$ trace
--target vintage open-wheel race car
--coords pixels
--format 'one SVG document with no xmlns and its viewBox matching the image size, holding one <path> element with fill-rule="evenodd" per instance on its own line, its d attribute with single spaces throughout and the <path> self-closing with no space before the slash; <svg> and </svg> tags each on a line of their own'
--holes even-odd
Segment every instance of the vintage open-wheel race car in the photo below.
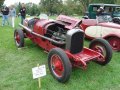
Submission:
<svg viewBox="0 0 120 90">
<path fill-rule="evenodd" d="M 112 51 L 111 47 L 107 41 L 103 39 L 97 38 L 99 39 L 95 39 L 90 43 L 89 48 L 84 47 L 84 31 L 80 29 L 79 30 L 79 25 L 81 22 L 81 20 L 76 19 L 72 18 L 62 15 L 61 15 L 55 20 L 41 19 L 37 18 L 27 19 L 24 20 L 24 24 L 18 24 L 23 28 L 19 29 L 16 29 L 14 32 L 14 37 L 17 47 L 24 47 L 24 40 L 25 38 L 29 38 L 31 40 L 46 51 L 49 52 L 48 55 L 48 63 L 49 69 L 54 78 L 60 82 L 64 83 L 69 80 L 71 74 L 72 68 L 73 67 L 80 67 L 86 70 L 87 64 L 89 61 L 93 61 L 103 66 L 109 63 L 112 57 Z"/>
</svg>

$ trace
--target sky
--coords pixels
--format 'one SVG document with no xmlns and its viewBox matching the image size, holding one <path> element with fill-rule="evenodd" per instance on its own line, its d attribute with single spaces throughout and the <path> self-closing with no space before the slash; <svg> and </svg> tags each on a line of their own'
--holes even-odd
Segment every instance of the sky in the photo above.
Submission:
<svg viewBox="0 0 120 90">
<path fill-rule="evenodd" d="M 25 3 L 31 2 L 37 4 L 41 1 L 39 0 L 5 0 L 4 4 L 8 6 L 9 6 L 13 4 L 18 2 Z"/>
</svg>

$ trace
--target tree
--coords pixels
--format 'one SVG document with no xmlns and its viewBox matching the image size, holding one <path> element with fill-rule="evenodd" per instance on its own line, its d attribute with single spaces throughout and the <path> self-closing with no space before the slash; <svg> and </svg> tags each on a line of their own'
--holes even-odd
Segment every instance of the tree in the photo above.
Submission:
<svg viewBox="0 0 120 90">
<path fill-rule="evenodd" d="M 56 14 L 62 11 L 61 10 L 60 8 L 62 7 L 62 0 L 41 0 L 40 4 L 41 10 L 41 12 L 44 12 L 51 15 Z"/>
<path fill-rule="evenodd" d="M 62 13 L 67 15 L 80 14 L 79 11 L 80 13 L 80 6 L 73 0 L 68 0 L 64 2 L 66 4 L 63 4 L 62 11 Z M 79 10 L 78 11 L 78 9 L 79 9 Z"/>
<path fill-rule="evenodd" d="M 37 16 L 41 13 L 40 12 L 39 6 L 33 3 L 28 3 L 26 4 L 27 14 L 28 14 L 32 16 Z"/>
<path fill-rule="evenodd" d="M 32 15 L 38 15 L 42 12 L 43 13 L 45 13 L 49 15 L 54 15 L 58 14 L 56 15 L 62 14 L 71 15 L 76 14 L 80 15 L 87 11 L 87 9 L 90 3 L 109 3 L 114 4 L 114 3 L 118 4 L 119 3 L 120 5 L 120 0 L 105 0 L 107 1 L 103 0 L 64 0 L 64 2 L 63 4 L 63 0 L 41 0 L 40 4 L 38 5 L 32 3 L 28 3 L 26 4 L 27 14 L 34 16 Z M 19 13 L 19 8 L 20 10 L 21 4 L 19 3 L 17 3 L 15 4 L 17 13 Z M 3 1 L 5 0 L 1 0 Z"/>
<path fill-rule="evenodd" d="M 18 14 L 21 7 L 21 3 L 19 2 L 20 3 L 16 3 L 14 4 L 16 9 L 16 14 Z"/>
<path fill-rule="evenodd" d="M 5 0 L 0 0 L 0 8 L 2 6 Z"/>
<path fill-rule="evenodd" d="M 81 6 L 83 10 L 83 12 L 87 11 L 87 9 L 90 3 L 107 3 L 107 4 L 114 4 L 117 0 L 73 0 L 79 4 L 83 6 Z M 119 0 L 118 1 L 119 1 Z"/>
<path fill-rule="evenodd" d="M 116 4 L 120 4 L 120 0 L 116 0 Z"/>
</svg>

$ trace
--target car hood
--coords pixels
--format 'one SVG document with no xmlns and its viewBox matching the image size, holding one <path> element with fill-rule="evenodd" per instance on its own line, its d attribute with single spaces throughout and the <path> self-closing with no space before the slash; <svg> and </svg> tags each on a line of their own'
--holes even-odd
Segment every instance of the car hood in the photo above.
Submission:
<svg viewBox="0 0 120 90">
<path fill-rule="evenodd" d="M 116 13 L 115 14 L 114 12 L 113 17 L 120 17 L 120 12 Z"/>
<path fill-rule="evenodd" d="M 60 15 L 57 17 L 57 21 L 61 21 L 61 22 L 65 23 L 65 28 L 70 29 L 72 29 L 76 27 L 80 22 L 81 24 L 81 20 L 80 19 L 67 16 L 63 15 Z"/>
<path fill-rule="evenodd" d="M 120 29 L 120 25 L 115 23 L 110 22 L 106 22 L 104 23 L 100 23 L 97 25 L 107 27 Z"/>
<path fill-rule="evenodd" d="M 51 20 L 53 21 L 45 19 L 40 19 L 37 23 L 38 25 L 38 22 L 40 26 L 44 27 L 48 24 L 52 23 L 56 23 L 62 25 L 64 25 L 66 29 L 72 29 L 76 27 L 76 26 L 80 24 L 78 23 L 81 23 L 81 20 L 76 18 L 71 17 L 63 15 L 59 15 L 56 20 Z"/>
</svg>

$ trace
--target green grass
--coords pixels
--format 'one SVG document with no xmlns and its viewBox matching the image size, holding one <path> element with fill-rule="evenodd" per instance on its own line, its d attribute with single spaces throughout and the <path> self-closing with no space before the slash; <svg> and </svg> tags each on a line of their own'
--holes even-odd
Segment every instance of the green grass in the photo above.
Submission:
<svg viewBox="0 0 120 90">
<path fill-rule="evenodd" d="M 114 52 L 113 55 L 112 61 L 107 65 L 103 67 L 95 63 L 91 62 L 88 64 L 88 68 L 86 70 L 78 69 L 73 68 L 70 80 L 65 84 L 62 84 L 56 81 L 51 75 L 48 68 L 47 63 L 47 54 L 43 52 L 45 51 L 39 47 L 35 44 L 30 41 L 29 39 L 25 40 L 25 48 L 23 49 L 18 50 L 15 45 L 13 36 L 14 30 L 11 26 L 7 26 L 1 27 L 0 25 L 0 90 L 38 90 L 38 82 L 37 80 L 33 80 L 32 75 L 32 70 L 30 70 L 38 64 L 38 63 L 42 65 L 43 64 L 45 64 L 47 67 L 47 76 L 43 77 L 41 80 L 42 86 L 41 90 L 120 90 L 120 52 Z M 18 27 L 18 22 L 20 22 L 20 20 L 18 18 L 16 21 L 16 27 Z M 90 41 L 85 41 L 85 45 L 88 46 L 89 42 Z M 1 18 L 0 20 L 1 22 Z"/>
</svg>

